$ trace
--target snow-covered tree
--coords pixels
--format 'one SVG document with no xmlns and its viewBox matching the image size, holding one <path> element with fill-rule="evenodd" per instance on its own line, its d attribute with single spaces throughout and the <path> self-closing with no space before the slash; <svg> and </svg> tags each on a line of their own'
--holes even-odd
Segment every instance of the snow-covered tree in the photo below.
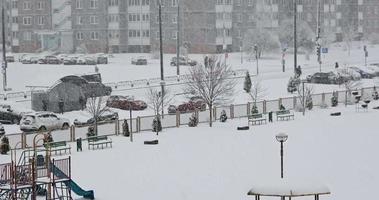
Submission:
<svg viewBox="0 0 379 200">
<path fill-rule="evenodd" d="M 4 136 L 1 139 L 0 150 L 0 154 L 7 154 L 10 150 L 9 140 L 8 137 Z"/>
<path fill-rule="evenodd" d="M 89 97 L 87 100 L 87 104 L 86 111 L 93 117 L 94 121 L 94 134 L 97 135 L 98 131 L 98 121 L 99 117 L 103 115 L 105 112 L 109 111 L 109 109 L 106 105 L 106 102 L 102 96 L 98 97 L 92 96 L 94 97 Z"/>
<path fill-rule="evenodd" d="M 246 89 L 244 88 L 246 92 L 250 97 L 253 103 L 251 113 L 252 111 L 252 114 L 258 113 L 257 104 L 258 101 L 263 99 L 265 97 L 266 93 L 266 89 L 262 87 L 261 81 L 257 79 L 256 79 L 251 82 L 250 81 L 250 85 L 247 85 Z M 249 88 L 248 86 L 249 86 L 251 87 Z M 246 79 L 245 80 L 246 82 Z"/>
<path fill-rule="evenodd" d="M 335 91 L 333 91 L 331 101 L 331 105 L 332 107 L 336 107 L 338 104 L 338 93 Z"/>
<path fill-rule="evenodd" d="M 158 133 L 162 131 L 161 119 L 159 114 L 155 116 L 153 120 L 152 127 L 152 131 L 157 133 L 155 134 L 158 135 Z"/>
<path fill-rule="evenodd" d="M 195 113 L 192 113 L 191 118 L 190 116 L 188 126 L 191 127 L 196 127 L 198 124 L 198 119 Z"/>
<path fill-rule="evenodd" d="M 356 28 L 350 23 L 345 26 L 342 27 L 342 33 L 343 41 L 345 45 L 345 47 L 348 52 L 348 56 L 350 56 L 351 51 L 352 47 L 352 44 L 357 34 L 357 32 Z"/>
<path fill-rule="evenodd" d="M 257 44 L 258 50 L 258 52 L 259 58 L 263 53 L 268 52 L 273 52 L 277 50 L 279 50 L 280 46 L 279 38 L 274 34 L 270 31 L 262 27 L 256 27 L 258 28 L 248 30 L 245 35 L 244 40 L 243 47 L 245 51 L 249 52 L 249 54 L 254 56 L 255 58 L 255 52 L 253 46 Z"/>
<path fill-rule="evenodd" d="M 157 88 L 149 87 L 146 94 L 147 102 L 148 106 L 154 110 L 154 113 L 156 116 L 161 113 L 165 106 L 169 105 L 169 104 L 171 100 L 170 96 L 170 92 L 166 86 L 163 95 L 162 92 L 160 88 Z"/>
<path fill-rule="evenodd" d="M 312 98 L 313 92 L 314 91 L 313 87 L 308 85 L 304 87 L 304 92 L 302 85 L 299 84 L 297 87 L 297 98 L 299 99 L 301 108 L 300 106 L 298 109 L 301 111 L 306 108 L 310 110 L 313 108 L 313 102 Z"/>
<path fill-rule="evenodd" d="M 211 63 L 210 61 L 207 67 L 200 63 L 193 67 L 189 68 L 189 72 L 186 77 L 186 81 L 187 83 L 184 87 L 184 93 L 193 95 L 198 96 L 208 105 L 209 111 L 209 125 L 212 126 L 213 107 L 218 104 L 225 103 L 233 97 L 234 88 L 237 82 L 233 78 L 233 72 L 229 66 L 219 58 L 215 56 L 212 57 L 210 57 Z"/>
<path fill-rule="evenodd" d="M 302 48 L 308 53 L 309 53 L 313 51 L 315 46 L 314 39 L 315 41 L 315 34 L 307 22 L 300 20 L 297 23 L 297 46 L 300 50 Z M 281 44 L 285 44 L 289 47 L 293 47 L 294 45 L 293 23 L 293 19 L 285 19 L 281 24 L 279 28 L 279 39 L 281 43 Z"/>
</svg>

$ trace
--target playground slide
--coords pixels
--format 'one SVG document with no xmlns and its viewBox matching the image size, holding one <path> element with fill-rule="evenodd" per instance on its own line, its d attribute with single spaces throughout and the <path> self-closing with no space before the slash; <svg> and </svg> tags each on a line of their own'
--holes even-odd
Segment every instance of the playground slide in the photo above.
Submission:
<svg viewBox="0 0 379 200">
<path fill-rule="evenodd" d="M 80 196 L 82 196 L 87 199 L 95 199 L 94 196 L 94 191 L 92 190 L 87 190 L 89 191 L 84 190 L 75 182 L 71 180 L 72 181 L 69 181 L 65 182 L 66 185 L 71 188 L 72 191 L 76 194 Z M 59 178 L 67 178 L 67 175 L 63 173 L 60 169 L 51 163 L 52 171 L 56 177 L 57 176 Z"/>
</svg>

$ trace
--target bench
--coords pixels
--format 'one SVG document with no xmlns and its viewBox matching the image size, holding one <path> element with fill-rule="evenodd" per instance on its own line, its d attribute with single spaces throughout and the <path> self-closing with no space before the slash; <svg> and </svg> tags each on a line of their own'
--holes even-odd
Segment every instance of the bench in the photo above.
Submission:
<svg viewBox="0 0 379 200">
<path fill-rule="evenodd" d="M 98 149 L 99 148 L 104 149 L 104 147 L 108 147 L 108 144 L 112 149 L 112 139 L 107 136 L 92 136 L 87 138 L 88 142 L 88 149 L 90 150 L 92 146 L 92 150 Z"/>
<path fill-rule="evenodd" d="M 294 114 L 292 113 L 288 110 L 279 110 L 281 111 L 276 111 L 277 122 L 279 120 L 288 120 L 286 121 L 293 119 L 294 119 Z"/>
<path fill-rule="evenodd" d="M 252 125 L 258 125 L 256 124 L 260 125 L 264 123 L 263 122 L 266 124 L 267 122 L 265 116 L 262 114 L 251 114 L 253 115 L 249 115 L 248 118 L 248 122 L 251 122 Z"/>
<path fill-rule="evenodd" d="M 59 142 L 54 142 L 46 143 L 46 144 L 45 148 L 46 146 L 52 154 L 54 152 L 55 155 L 59 154 L 60 155 L 69 153 L 70 155 L 71 153 L 71 148 L 67 143 L 66 141 L 57 141 Z"/>
<path fill-rule="evenodd" d="M 357 104 L 356 106 L 356 110 L 357 112 L 362 111 L 363 111 L 367 112 L 368 110 L 368 104 L 364 103 L 360 104 Z"/>
</svg>

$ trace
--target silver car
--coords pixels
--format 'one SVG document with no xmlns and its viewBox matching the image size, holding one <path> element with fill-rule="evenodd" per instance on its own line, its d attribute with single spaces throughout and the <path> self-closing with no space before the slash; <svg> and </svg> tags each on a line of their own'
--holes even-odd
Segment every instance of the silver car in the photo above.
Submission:
<svg viewBox="0 0 379 200">
<path fill-rule="evenodd" d="M 54 113 L 48 112 L 36 112 L 38 113 L 26 114 L 21 118 L 20 127 L 21 130 L 26 132 L 31 131 L 42 131 L 60 129 L 68 129 L 70 125 L 70 123 L 68 119 L 57 117 Z"/>
</svg>

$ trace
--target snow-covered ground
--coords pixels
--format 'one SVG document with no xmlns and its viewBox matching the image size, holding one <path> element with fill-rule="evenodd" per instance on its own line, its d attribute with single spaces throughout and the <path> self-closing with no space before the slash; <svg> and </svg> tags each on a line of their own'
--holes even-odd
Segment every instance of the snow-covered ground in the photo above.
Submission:
<svg viewBox="0 0 379 200">
<path fill-rule="evenodd" d="M 347 200 L 364 199 L 375 199 L 377 186 L 379 181 L 377 153 L 379 149 L 377 142 L 379 138 L 375 121 L 379 116 L 379 112 L 371 107 L 379 105 L 377 101 L 371 103 L 368 112 L 355 112 L 355 105 L 324 109 L 316 109 L 306 113 L 305 117 L 299 113 L 295 113 L 295 120 L 270 123 L 266 125 L 254 126 L 248 131 L 237 131 L 235 127 L 248 124 L 246 118 L 229 120 L 225 123 L 216 122 L 211 129 L 206 123 L 192 129 L 184 126 L 180 128 L 166 129 L 157 136 L 151 132 L 144 132 L 134 135 L 134 143 L 130 142 L 129 138 L 118 136 L 111 137 L 114 143 L 113 148 L 91 151 L 85 148 L 83 152 L 72 152 L 73 178 L 83 189 L 94 189 L 96 198 L 100 200 L 114 200 L 133 199 L 137 200 L 158 199 L 186 199 L 190 200 L 207 199 L 227 200 L 232 199 L 253 199 L 245 194 L 256 184 L 275 182 L 280 178 L 280 145 L 275 138 L 276 134 L 283 132 L 289 136 L 284 145 L 284 177 L 288 180 L 300 180 L 321 182 L 329 186 L 332 194 L 321 199 Z M 159 139 L 159 145 L 143 145 L 144 140 Z M 9 162 L 9 156 L 0 156 L 1 163 Z M 342 112 L 342 116 L 333 117 L 329 114 L 336 111 Z M 71 143 L 72 149 L 75 150 L 75 144 Z"/>
</svg>

